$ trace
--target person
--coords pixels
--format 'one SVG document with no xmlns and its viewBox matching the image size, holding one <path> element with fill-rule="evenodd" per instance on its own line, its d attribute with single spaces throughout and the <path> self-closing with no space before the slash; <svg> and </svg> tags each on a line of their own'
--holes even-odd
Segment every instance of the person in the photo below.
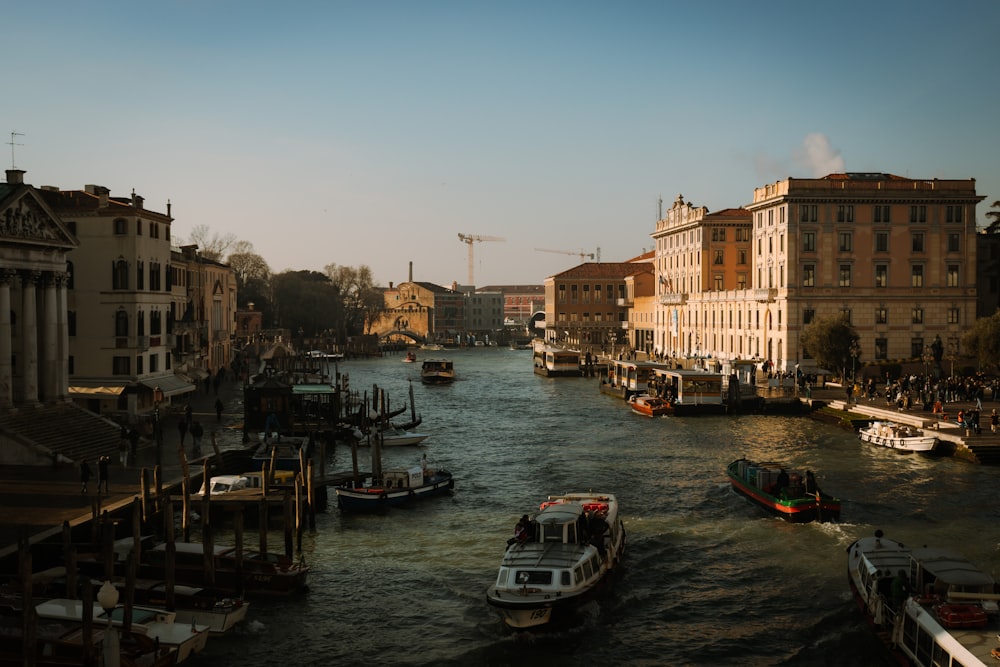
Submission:
<svg viewBox="0 0 1000 667">
<path fill-rule="evenodd" d="M 119 443 L 119 453 L 120 463 L 124 468 L 127 464 L 128 454 L 129 450 L 128 445 L 128 436 L 127 432 L 125 432 Z M 122 431 L 125 431 L 124 426 Z"/>
<path fill-rule="evenodd" d="M 180 440 L 180 445 L 183 447 L 186 434 L 188 430 L 188 425 L 187 421 L 183 418 L 178 420 L 178 429 Z"/>
<path fill-rule="evenodd" d="M 109 473 L 110 457 L 105 455 L 100 457 L 98 460 L 98 493 L 102 492 L 102 486 L 105 493 L 109 493 Z"/>
<path fill-rule="evenodd" d="M 814 475 L 811 470 L 807 470 L 805 478 L 805 491 L 807 494 L 816 495 L 819 491 L 818 486 Z"/>
<path fill-rule="evenodd" d="M 214 405 L 217 417 L 217 421 L 221 421 L 221 417 L 223 410 L 224 406 L 221 400 L 217 398 Z"/>
<path fill-rule="evenodd" d="M 996 433 L 998 425 L 998 417 L 997 410 L 994 408 L 991 413 L 991 432 Z"/>
<path fill-rule="evenodd" d="M 514 533 L 514 537 L 508 540 L 508 545 L 516 544 L 522 544 L 528 540 L 530 528 L 530 521 L 529 516 L 525 513 L 515 526 Z"/>
<path fill-rule="evenodd" d="M 193 409 L 190 402 L 188 402 L 185 407 L 185 421 L 189 424 L 191 424 L 193 420 Z"/>
<path fill-rule="evenodd" d="M 894 608 L 899 611 L 909 594 L 909 584 L 905 569 L 899 569 L 895 578 L 893 579 L 891 588 Z"/>
<path fill-rule="evenodd" d="M 201 440 L 204 432 L 203 428 L 199 421 L 194 421 L 191 425 L 189 430 L 192 436 L 193 444 L 193 451 L 195 455 L 200 454 L 201 448 Z"/>
<path fill-rule="evenodd" d="M 88 484 L 89 480 L 92 476 L 92 471 L 87 461 L 85 459 L 80 462 L 80 478 L 82 486 L 81 493 L 86 494 L 88 490 Z"/>
<path fill-rule="evenodd" d="M 775 483 L 775 495 L 779 495 L 786 490 L 790 483 L 789 476 L 783 467 L 781 468 Z"/>
</svg>

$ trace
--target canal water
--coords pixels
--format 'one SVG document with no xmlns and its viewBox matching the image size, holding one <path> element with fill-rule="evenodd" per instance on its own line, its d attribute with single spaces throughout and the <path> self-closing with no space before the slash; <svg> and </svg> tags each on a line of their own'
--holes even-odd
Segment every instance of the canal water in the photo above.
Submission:
<svg viewBox="0 0 1000 667">
<path fill-rule="evenodd" d="M 536 666 L 581 665 L 887 665 L 881 649 L 849 597 L 845 549 L 857 537 L 880 529 L 904 543 L 951 546 L 997 577 L 999 504 L 995 501 L 999 470 L 952 459 L 902 455 L 859 442 L 853 433 L 803 417 L 763 416 L 647 418 L 632 414 L 621 400 L 600 394 L 596 378 L 543 378 L 532 373 L 531 351 L 477 348 L 421 353 L 453 359 L 459 379 L 451 386 L 422 386 L 418 364 L 402 363 L 402 356 L 342 362 L 338 371 L 349 374 L 351 389 L 385 388 L 396 407 L 406 401 L 411 380 L 423 431 L 432 434 L 424 446 L 392 448 L 385 452 L 385 466 L 417 464 L 422 454 L 456 475 L 455 495 L 374 516 L 341 514 L 335 505 L 317 519 L 317 533 L 304 538 L 304 558 L 312 566 L 310 592 L 289 600 L 255 601 L 245 625 L 233 636 L 212 640 L 194 665 L 335 665 L 339 664 Z M 629 540 L 625 563 L 610 593 L 586 607 L 576 628 L 545 636 L 508 632 L 484 598 L 518 516 L 535 510 L 547 494 L 593 489 L 618 494 Z M 814 470 L 821 487 L 843 498 L 842 523 L 793 525 L 768 516 L 731 491 L 725 476 L 726 464 L 742 456 Z M 334 470 L 350 470 L 350 449 L 340 446 L 329 456 Z"/>
</svg>

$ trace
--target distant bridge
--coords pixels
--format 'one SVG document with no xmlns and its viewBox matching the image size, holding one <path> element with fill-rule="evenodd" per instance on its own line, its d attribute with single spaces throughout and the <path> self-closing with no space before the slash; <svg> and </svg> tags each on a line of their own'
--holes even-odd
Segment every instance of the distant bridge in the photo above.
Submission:
<svg viewBox="0 0 1000 667">
<path fill-rule="evenodd" d="M 379 341 L 384 341 L 392 337 L 405 337 L 417 344 L 422 344 L 426 342 L 426 337 L 418 333 L 404 329 L 392 329 L 378 334 Z"/>
</svg>

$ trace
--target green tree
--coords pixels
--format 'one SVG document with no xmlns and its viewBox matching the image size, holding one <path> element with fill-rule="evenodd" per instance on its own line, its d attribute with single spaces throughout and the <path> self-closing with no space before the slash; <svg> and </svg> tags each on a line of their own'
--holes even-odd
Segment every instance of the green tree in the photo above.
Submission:
<svg viewBox="0 0 1000 667">
<path fill-rule="evenodd" d="M 991 369 L 996 367 L 1000 361 L 1000 310 L 991 316 L 977 319 L 972 328 L 963 337 L 962 341 L 964 349 L 977 358 L 979 367 L 983 369 Z"/>
<path fill-rule="evenodd" d="M 841 318 L 830 317 L 828 318 L 818 318 L 804 328 L 800 337 L 800 341 L 805 352 L 816 360 L 821 367 L 831 370 L 840 368 L 843 372 L 843 380 L 847 380 L 849 369 L 855 369 L 861 358 L 858 334 L 851 325 Z"/>
<path fill-rule="evenodd" d="M 990 224 L 986 228 L 987 233 L 1000 233 L 1000 200 L 992 202 L 991 206 L 993 210 L 986 211 L 985 216 L 991 220 Z"/>
<path fill-rule="evenodd" d="M 369 333 L 371 323 L 377 320 L 385 310 L 384 290 L 375 285 L 371 270 L 366 264 L 356 268 L 331 264 L 324 267 L 324 271 L 339 293 L 343 308 L 343 319 L 337 331 L 340 336 L 340 342 L 346 342 L 347 336 Z"/>
<path fill-rule="evenodd" d="M 272 279 L 273 306 L 275 315 L 275 325 L 292 331 L 296 337 L 300 329 L 305 336 L 315 336 L 328 329 L 336 330 L 337 324 L 343 317 L 341 300 L 336 288 L 325 274 L 314 271 L 300 270 L 302 271 L 286 271 L 275 275 Z"/>
</svg>

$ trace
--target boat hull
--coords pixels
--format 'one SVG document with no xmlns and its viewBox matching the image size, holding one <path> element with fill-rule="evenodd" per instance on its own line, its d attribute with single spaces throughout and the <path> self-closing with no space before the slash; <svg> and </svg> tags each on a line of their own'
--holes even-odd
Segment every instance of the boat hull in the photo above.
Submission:
<svg viewBox="0 0 1000 667">
<path fill-rule="evenodd" d="M 450 494 L 454 488 L 454 480 L 452 474 L 445 471 L 437 471 L 436 473 L 425 478 L 425 483 L 419 486 L 389 489 L 378 487 L 336 487 L 338 505 L 342 510 L 366 512 L 377 511 L 390 507 L 404 506 L 426 498 Z"/>
<path fill-rule="evenodd" d="M 738 460 L 727 466 L 727 473 L 733 489 L 767 511 L 792 523 L 806 523 L 814 521 L 839 521 L 841 510 L 840 499 L 821 493 L 819 499 L 809 495 L 798 498 L 787 499 L 771 495 L 739 474 Z"/>
<path fill-rule="evenodd" d="M 905 433 L 912 433 L 912 430 L 906 428 L 902 429 L 893 424 L 887 424 L 879 422 L 874 422 L 867 427 L 860 429 L 858 434 L 861 441 L 904 452 L 914 452 L 929 453 L 935 450 L 939 442 L 938 438 L 932 435 L 901 435 Z"/>
</svg>

